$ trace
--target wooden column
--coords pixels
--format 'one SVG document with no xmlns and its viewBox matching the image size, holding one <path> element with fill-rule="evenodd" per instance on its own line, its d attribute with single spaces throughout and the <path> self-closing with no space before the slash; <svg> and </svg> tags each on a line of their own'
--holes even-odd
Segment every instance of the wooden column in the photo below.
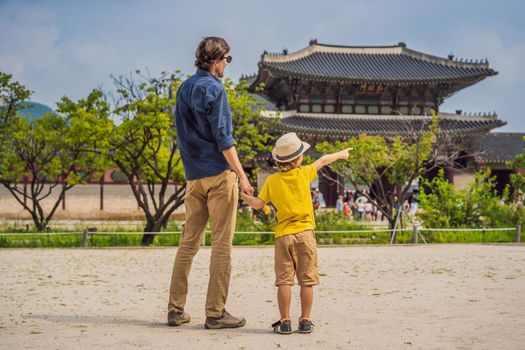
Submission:
<svg viewBox="0 0 525 350">
<path fill-rule="evenodd" d="M 399 91 L 398 87 L 395 86 L 391 88 L 392 97 L 391 114 L 397 115 L 397 111 L 399 108 L 399 98 L 398 93 L 399 95 Z"/>
<path fill-rule="evenodd" d="M 23 201 L 24 205 L 27 205 L 27 183 L 28 181 L 27 176 L 24 176 L 23 179 L 23 190 L 24 196 Z"/>
<path fill-rule="evenodd" d="M 100 179 L 100 210 L 104 210 L 104 174 L 103 174 Z"/>
<path fill-rule="evenodd" d="M 63 191 L 62 200 L 62 210 L 66 210 L 66 193 L 67 192 Z M 63 177 L 61 178 L 63 190 L 66 186 L 65 180 Z"/>
<path fill-rule="evenodd" d="M 342 113 L 342 103 L 343 87 L 343 83 L 341 82 L 337 84 L 336 91 L 336 98 L 335 113 L 338 114 Z"/>
<path fill-rule="evenodd" d="M 299 102 L 298 83 L 298 78 L 294 78 L 292 81 L 293 106 L 291 106 L 291 109 L 299 110 Z"/>
<path fill-rule="evenodd" d="M 447 164 L 446 166 L 444 176 L 445 174 L 445 178 L 449 183 L 453 184 L 454 182 L 454 169 L 452 165 L 451 164 Z"/>
</svg>

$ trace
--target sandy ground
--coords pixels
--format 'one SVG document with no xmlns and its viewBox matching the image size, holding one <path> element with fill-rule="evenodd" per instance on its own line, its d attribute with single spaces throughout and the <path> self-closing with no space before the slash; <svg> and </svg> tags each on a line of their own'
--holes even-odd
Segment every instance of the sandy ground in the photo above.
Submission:
<svg viewBox="0 0 525 350">
<path fill-rule="evenodd" d="M 274 348 L 367 349 L 525 349 L 525 246 L 497 245 L 435 245 L 430 246 L 364 246 L 319 248 L 321 283 L 316 289 L 313 319 L 316 326 L 314 333 L 306 335 L 296 333 L 285 336 L 272 333 L 269 326 L 278 316 L 273 283 L 273 248 L 234 248 L 232 277 L 228 307 L 229 312 L 247 317 L 247 326 L 241 329 L 213 331 L 204 329 L 204 301 L 207 283 L 210 248 L 203 248 L 196 256 L 191 276 L 187 309 L 193 321 L 176 329 L 165 326 L 167 295 L 172 264 L 176 249 L 24 249 L 0 250 L 0 349 L 175 349 L 270 349 Z M 294 287 L 294 301 L 292 305 L 293 327 L 299 314 L 298 289 Z"/>
</svg>

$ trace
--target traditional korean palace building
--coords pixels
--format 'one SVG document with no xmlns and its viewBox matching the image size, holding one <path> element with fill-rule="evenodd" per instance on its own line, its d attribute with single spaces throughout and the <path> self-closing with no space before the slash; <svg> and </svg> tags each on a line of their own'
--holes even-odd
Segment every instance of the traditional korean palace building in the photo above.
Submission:
<svg viewBox="0 0 525 350">
<path fill-rule="evenodd" d="M 453 55 L 443 58 L 416 51 L 406 47 L 405 43 L 391 46 L 341 46 L 321 44 L 312 39 L 308 47 L 293 53 L 283 52 L 276 55 L 264 52 L 258 65 L 259 69 L 256 75 L 244 77 L 250 84 L 251 91 L 268 103 L 266 114 L 270 115 L 279 110 L 280 120 L 277 133 L 293 131 L 313 144 L 324 141 L 342 140 L 362 134 L 390 136 L 407 135 L 430 123 L 432 109 L 441 114 L 440 130 L 460 140 L 466 154 L 474 155 L 459 162 L 456 167 L 446 169 L 447 178 L 461 188 L 474 179 L 474 171 L 490 166 L 497 177 L 500 189 L 507 183 L 512 170 L 508 164 L 525 146 L 522 133 L 494 133 L 490 131 L 506 124 L 496 113 L 465 114 L 458 110 L 453 113 L 442 112 L 440 107 L 447 97 L 486 78 L 498 74 L 489 65 L 486 59 L 482 61 L 455 59 Z M 320 178 L 319 187 L 324 194 L 328 205 L 333 205 L 339 189 Z M 263 82 L 265 86 L 262 93 L 255 93 L 256 89 Z"/>
</svg>

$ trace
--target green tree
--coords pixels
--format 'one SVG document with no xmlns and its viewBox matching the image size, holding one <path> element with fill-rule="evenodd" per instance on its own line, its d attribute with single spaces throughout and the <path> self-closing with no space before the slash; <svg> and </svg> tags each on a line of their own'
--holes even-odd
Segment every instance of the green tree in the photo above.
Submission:
<svg viewBox="0 0 525 350">
<path fill-rule="evenodd" d="M 452 184 L 445 179 L 443 171 L 439 172 L 438 176 L 431 180 L 425 180 L 422 186 L 427 188 L 427 192 L 422 192 L 420 196 L 420 205 L 421 211 L 419 216 L 425 227 L 440 228 L 456 228 L 467 227 L 471 228 L 511 226 L 522 223 L 525 218 L 523 204 L 506 203 L 508 191 L 500 198 L 495 190 L 496 178 L 490 175 L 492 171 L 488 170 L 476 172 L 474 182 L 464 189 L 457 191 Z"/>
<path fill-rule="evenodd" d="M 463 218 L 462 209 L 463 205 L 463 201 L 456 192 L 454 185 L 445 179 L 443 169 L 440 169 L 437 176 L 430 180 L 425 178 L 422 183 L 422 188 L 426 188 L 427 191 L 422 191 L 419 197 L 419 203 L 421 210 L 418 216 L 426 227 L 437 228 L 443 228 L 458 227 L 462 226 Z"/>
<path fill-rule="evenodd" d="M 271 132 L 272 128 L 276 125 L 278 118 L 265 118 L 261 116 L 260 110 L 264 108 L 264 103 L 256 99 L 253 95 L 248 93 L 249 84 L 245 80 L 241 80 L 239 84 L 235 84 L 230 80 L 226 78 L 225 85 L 232 115 L 233 135 L 235 145 L 241 164 L 246 167 L 249 165 L 255 166 L 257 162 L 256 156 L 264 152 L 270 152 L 272 148 L 272 144 L 275 138 Z M 262 87 L 256 89 L 260 91 Z"/>
<path fill-rule="evenodd" d="M 525 169 L 525 149 L 523 149 L 521 154 L 517 154 L 515 161 L 511 164 L 514 168 L 518 170 L 516 173 L 510 175 L 511 193 L 513 199 L 523 202 L 523 197 L 525 194 L 525 176 L 522 172 L 522 169 Z M 525 142 L 525 137 L 523 139 Z"/>
<path fill-rule="evenodd" d="M 171 214 L 183 204 L 186 185 L 177 141 L 177 137 L 172 118 L 172 113 L 176 100 L 176 92 L 182 81 L 182 75 L 171 75 L 163 71 L 159 77 L 152 77 L 144 75 L 138 70 L 128 76 L 113 77 L 116 90 L 114 114 L 121 118 L 121 123 L 116 126 L 111 137 L 111 150 L 109 154 L 110 159 L 115 163 L 126 177 L 139 207 L 144 211 L 146 219 L 145 234 L 142 239 L 142 245 L 146 246 L 152 243 L 155 235 L 149 232 L 158 232 L 166 226 Z"/>
<path fill-rule="evenodd" d="M 24 107 L 24 101 L 30 98 L 31 92 L 18 82 L 12 80 L 12 75 L 0 71 L 0 173 L 7 166 L 6 161 L 8 155 L 7 153 L 11 151 L 7 144 L 7 140 L 8 134 L 7 130 L 12 119 L 17 116 L 18 111 Z"/>
<path fill-rule="evenodd" d="M 498 225 L 497 219 L 492 214 L 497 211 L 499 205 L 505 205 L 501 202 L 507 198 L 500 198 L 495 190 L 496 184 L 496 177 L 491 175 L 491 169 L 489 168 L 484 171 L 480 171 L 476 173 L 474 182 L 464 190 L 458 192 L 463 201 L 462 210 L 462 215 L 461 220 L 466 227 L 492 227 Z"/>
<path fill-rule="evenodd" d="M 30 120 L 26 117 L 14 116 L 9 126 L 7 144 L 11 151 L 6 158 L 6 166 L 0 174 L 1 182 L 31 216 L 37 229 L 42 230 L 46 228 L 56 211 L 66 192 L 79 183 L 85 183 L 90 177 L 102 172 L 108 165 L 99 155 L 109 145 L 108 139 L 112 126 L 108 118 L 108 107 L 98 104 L 102 92 L 94 90 L 87 99 L 74 103 L 67 98 L 58 103 L 59 111 L 64 113 L 65 117 L 50 112 L 37 119 Z M 43 201 L 49 198 L 51 202 L 48 210 L 44 208 Z M 53 191 L 59 195 L 52 197 Z M 74 107 L 82 106 L 81 110 Z M 24 186 L 20 186 L 23 180 Z"/>
<path fill-rule="evenodd" d="M 399 220 L 399 211 L 413 182 L 429 171 L 457 157 L 457 153 L 450 151 L 450 140 L 439 130 L 440 117 L 434 114 L 432 120 L 425 124 L 407 121 L 407 128 L 410 132 L 403 136 L 390 137 L 363 135 L 341 142 L 330 143 L 325 142 L 316 146 L 317 151 L 324 153 L 330 153 L 345 148 L 353 148 L 347 161 L 334 163 L 331 168 L 348 180 L 356 187 L 361 186 L 367 186 L 371 191 L 360 193 L 369 199 L 376 198 L 379 209 L 388 221 L 391 229 L 395 228 Z"/>
<path fill-rule="evenodd" d="M 0 128 L 7 123 L 9 119 L 15 117 L 20 109 L 24 107 L 23 102 L 29 98 L 32 92 L 27 89 L 17 81 L 12 81 L 12 75 L 0 71 Z"/>
</svg>

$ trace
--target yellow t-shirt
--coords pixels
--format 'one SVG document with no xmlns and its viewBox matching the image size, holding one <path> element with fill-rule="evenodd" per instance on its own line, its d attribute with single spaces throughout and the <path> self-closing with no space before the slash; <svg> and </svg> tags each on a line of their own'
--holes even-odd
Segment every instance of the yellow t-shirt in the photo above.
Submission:
<svg viewBox="0 0 525 350">
<path fill-rule="evenodd" d="M 298 233 L 307 230 L 315 228 L 315 223 L 310 186 L 311 181 L 317 177 L 317 171 L 314 165 L 308 165 L 298 167 L 286 172 L 278 172 L 273 174 L 268 177 L 259 194 L 258 197 L 266 202 L 271 202 L 277 210 L 277 223 L 275 233 L 276 238 L 284 235 Z"/>
</svg>

